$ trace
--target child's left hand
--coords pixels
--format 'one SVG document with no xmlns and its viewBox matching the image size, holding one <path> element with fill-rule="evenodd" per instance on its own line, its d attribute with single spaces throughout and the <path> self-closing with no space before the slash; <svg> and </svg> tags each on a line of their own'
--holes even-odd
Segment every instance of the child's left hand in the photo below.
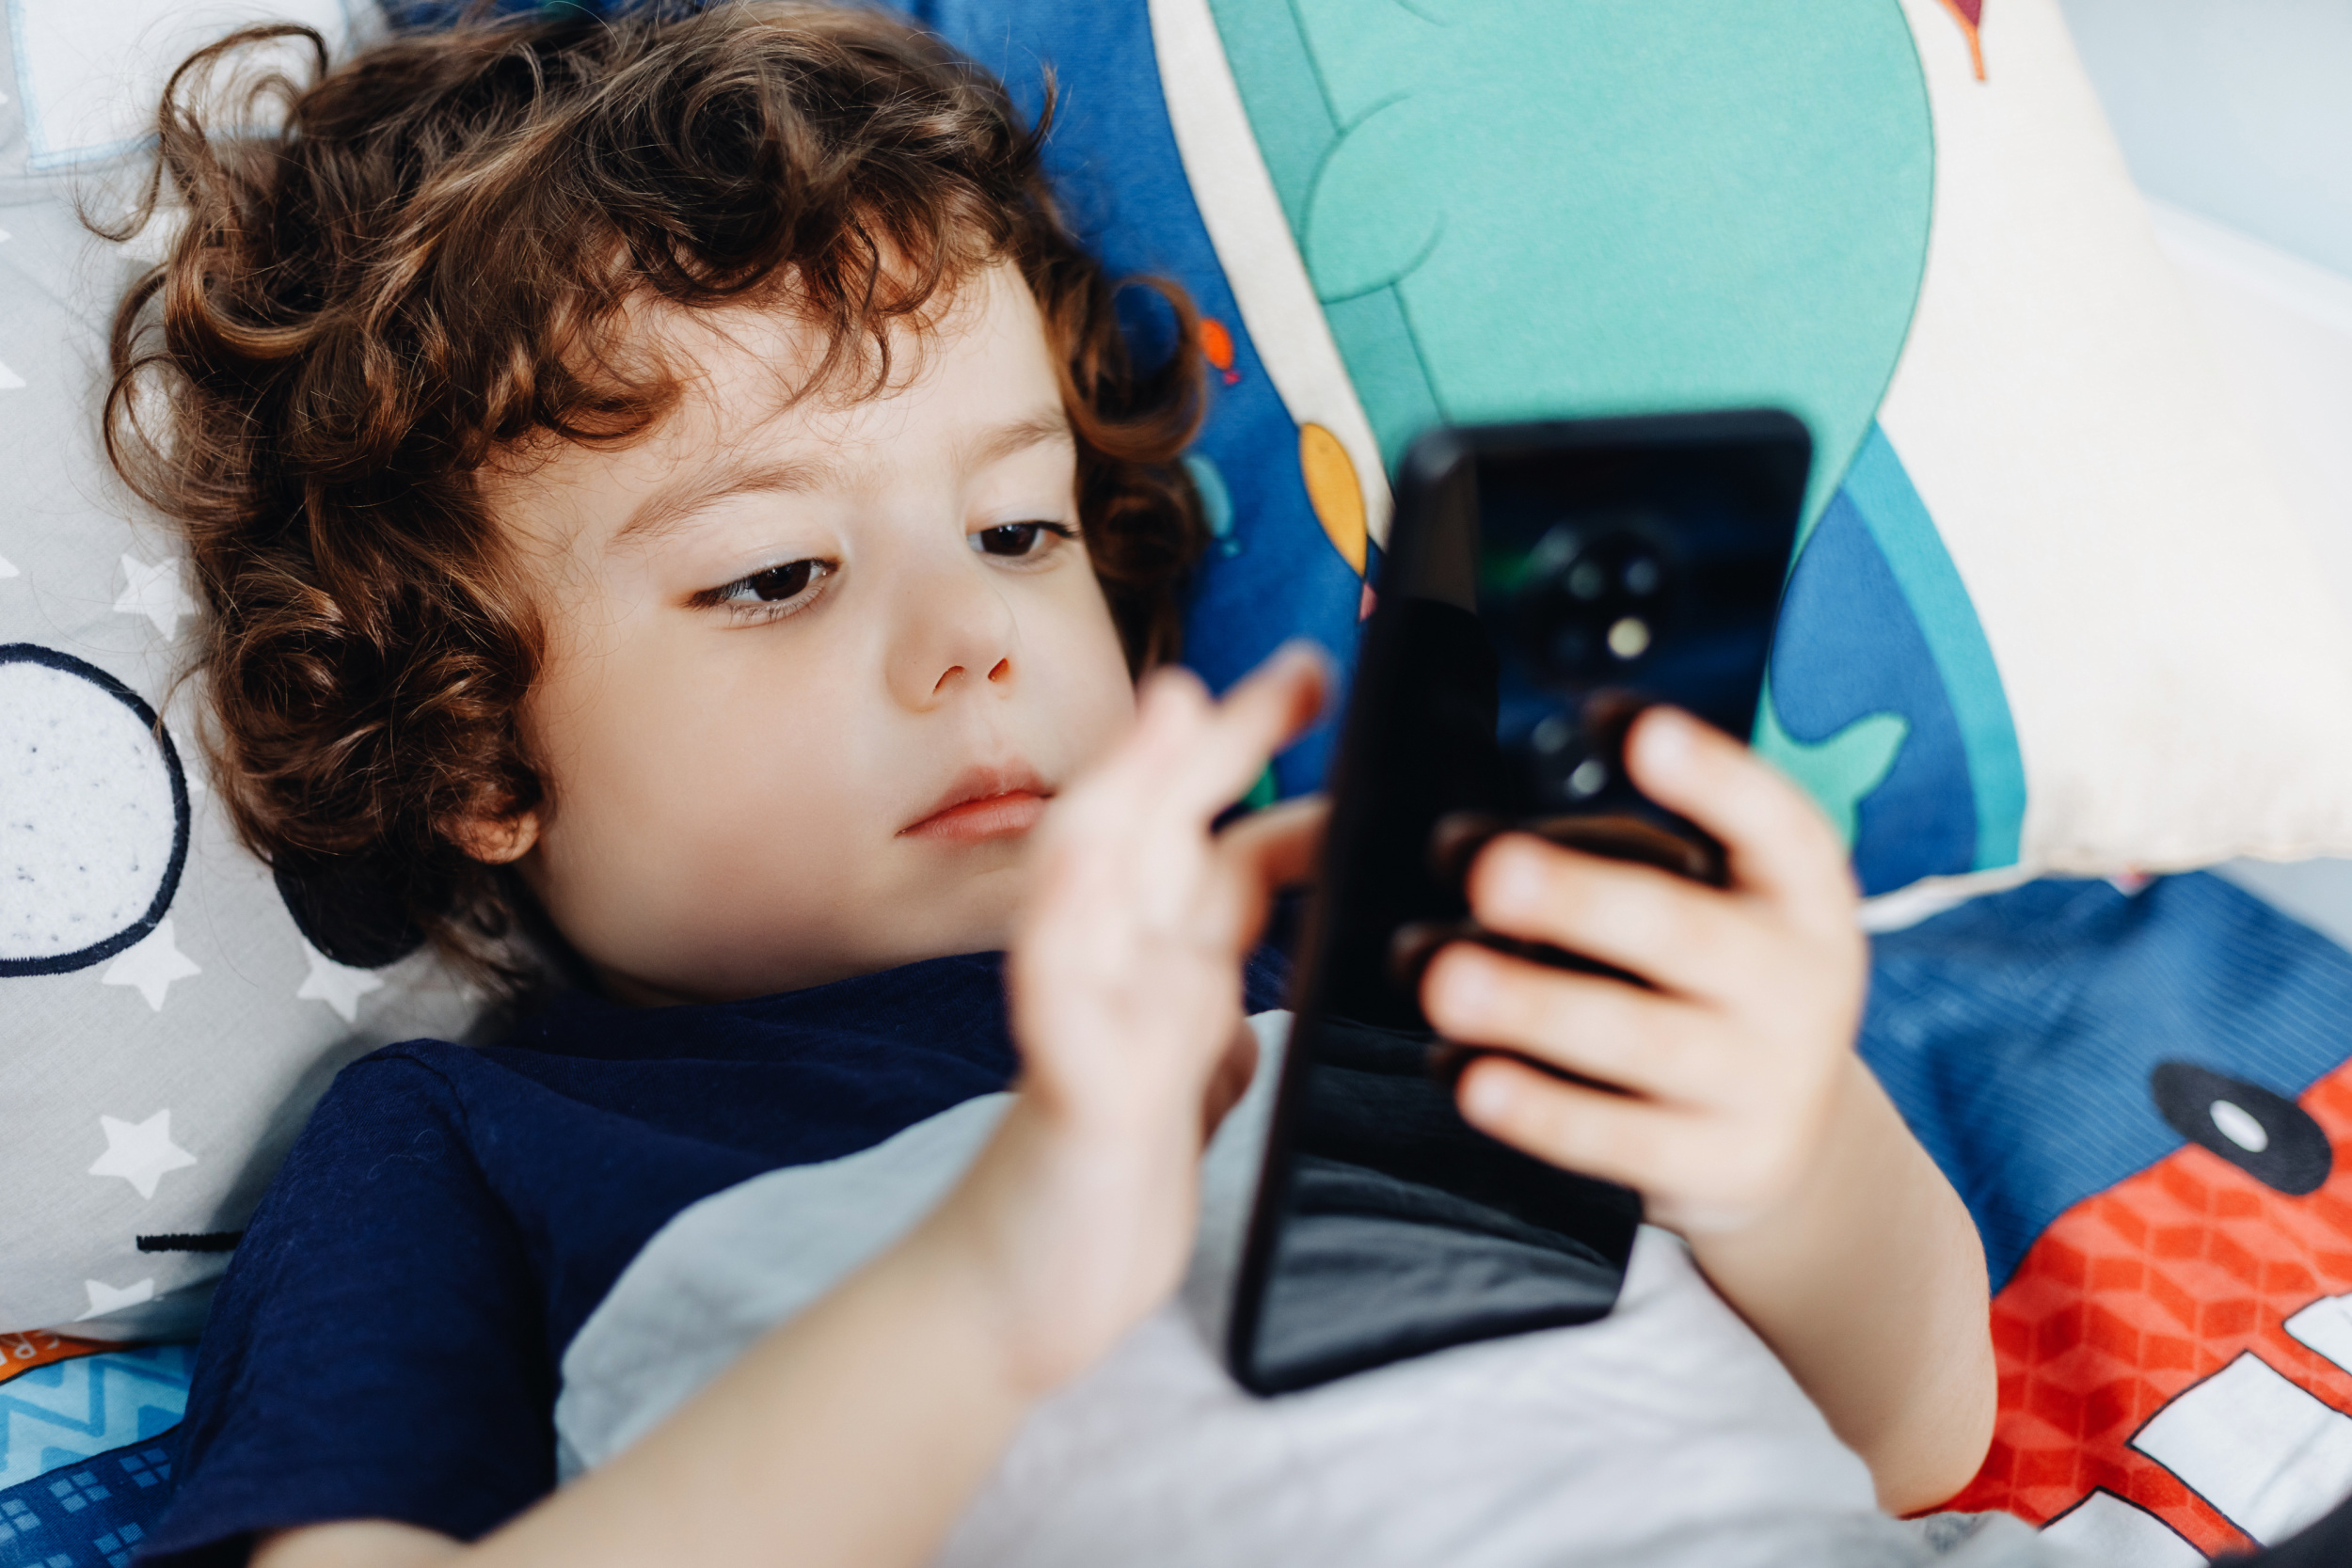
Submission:
<svg viewBox="0 0 2352 1568">
<path fill-rule="evenodd" d="M 1112 754 L 1055 802 L 1031 845 L 1030 883 L 1007 962 L 1012 1022 L 1024 1061 L 1018 1104 L 970 1185 L 976 1232 L 986 1237 L 1014 1361 L 1041 1390 L 1076 1373 L 1176 1287 L 1191 1243 L 1198 1196 L 1198 1164 L 1209 1129 L 1248 1079 L 1249 1036 L 1242 1026 L 1241 965 L 1262 930 L 1272 888 L 1305 876 L 1322 823 L 1319 802 L 1277 807 L 1213 834 L 1214 819 L 1253 784 L 1271 755 L 1320 712 L 1327 681 L 1324 660 L 1301 649 L 1281 654 L 1216 702 L 1187 671 L 1159 671 L 1142 683 L 1136 728 Z"/>
</svg>

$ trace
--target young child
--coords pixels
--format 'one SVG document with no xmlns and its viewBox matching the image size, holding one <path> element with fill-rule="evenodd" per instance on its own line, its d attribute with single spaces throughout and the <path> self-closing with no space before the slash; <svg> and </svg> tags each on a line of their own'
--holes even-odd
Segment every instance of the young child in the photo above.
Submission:
<svg viewBox="0 0 2352 1568">
<path fill-rule="evenodd" d="M 1851 1051 L 1867 960 L 1839 846 L 1802 797 L 1729 740 L 1670 712 L 1645 717 L 1629 745 L 1639 782 L 1729 846 L 1736 883 L 1722 893 L 1513 836 L 1482 854 L 1470 892 L 1489 927 L 1586 952 L 1648 978 L 1646 990 L 1456 945 L 1429 969 L 1425 1007 L 1445 1031 L 1624 1087 L 1606 1095 L 1490 1055 L 1460 1082 L 1470 1121 L 1544 1158 L 1639 1187 L 1653 1221 L 1611 1319 L 1442 1353 L 1270 1402 L 1234 1389 L 1200 1326 L 1250 1177 L 1267 1085 L 1246 1018 L 1279 1001 L 1256 945 L 1271 888 L 1305 874 L 1319 821 L 1311 804 L 1211 826 L 1326 700 L 1321 661 L 1289 653 L 1216 702 L 1175 667 L 1178 593 L 1200 540 L 1176 461 L 1199 417 L 1198 356 L 1131 356 L 1104 278 L 1057 222 L 1034 135 L 981 72 L 876 12 L 747 5 L 488 22 L 380 43 L 296 89 L 282 135 L 208 135 L 197 107 L 256 36 L 198 56 L 167 99 L 160 155 L 186 228 L 120 311 L 108 428 L 118 466 L 187 535 L 211 611 L 203 664 L 218 785 L 246 837 L 287 876 L 371 888 L 447 950 L 514 975 L 516 926 L 543 926 L 578 979 L 500 1047 L 391 1046 L 342 1073 L 254 1217 L 213 1311 L 186 1423 L 179 1495 L 151 1558 L 301 1564 L 735 1562 L 1912 1562 L 1928 1547 L 1878 1512 L 1931 1506 L 1968 1480 L 1988 1444 L 1994 1401 L 1984 1266 L 1967 1214 Z"/>
</svg>

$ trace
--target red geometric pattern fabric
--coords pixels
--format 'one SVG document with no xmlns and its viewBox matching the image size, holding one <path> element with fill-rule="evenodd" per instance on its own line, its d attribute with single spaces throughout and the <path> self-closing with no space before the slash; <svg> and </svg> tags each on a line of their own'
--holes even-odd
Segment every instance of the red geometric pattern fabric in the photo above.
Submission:
<svg viewBox="0 0 2352 1568">
<path fill-rule="evenodd" d="M 2286 1331 L 2288 1317 L 2352 1289 L 2352 1164 L 2340 1159 L 2321 1188 L 2298 1197 L 2275 1191 L 2208 1150 L 2192 1145 L 2068 1211 L 2045 1230 L 1992 1307 L 2001 1391 L 1995 1438 L 1981 1472 L 1947 1509 L 2007 1511 L 2041 1526 L 2103 1488 L 2153 1514 L 2206 1554 L 2251 1548 L 2244 1515 L 2234 1524 L 2195 1483 L 2131 1446 L 2153 1416 L 2185 1393 L 2249 1354 L 2334 1411 L 2352 1413 L 2352 1374 Z M 2339 1151 L 2352 1143 L 2352 1063 L 2316 1083 L 2299 1101 Z"/>
</svg>

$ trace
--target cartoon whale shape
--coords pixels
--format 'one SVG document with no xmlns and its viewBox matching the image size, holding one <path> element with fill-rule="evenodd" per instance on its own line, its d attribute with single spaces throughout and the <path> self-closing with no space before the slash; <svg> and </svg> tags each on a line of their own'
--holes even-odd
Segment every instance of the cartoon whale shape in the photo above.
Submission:
<svg viewBox="0 0 2352 1568">
<path fill-rule="evenodd" d="M 1199 345 L 1215 374 L 1210 417 L 1189 464 L 1216 530 L 1190 619 L 1186 658 L 1221 688 L 1287 634 L 1306 632 L 1345 657 L 1388 520 L 1387 467 L 1427 422 L 1769 402 L 1805 418 L 1820 452 L 1808 506 L 1821 519 L 1861 461 L 1920 285 L 1931 203 L 1932 147 L 1924 78 L 1899 0 L 1796 0 L 1770 8 L 1703 0 L 1520 8 L 1490 0 L 1137 0 L 1107 6 L 1074 0 L 929 0 L 916 13 L 1036 102 L 1044 61 L 1062 84 L 1050 155 L 1069 205 L 1112 270 L 1173 275 L 1216 324 Z M 1872 502 L 1841 525 L 1863 547 L 1829 550 L 1800 573 L 1839 626 L 1860 596 L 1897 594 L 1872 614 L 1899 646 L 1871 653 L 1887 678 L 1867 691 L 1827 676 L 1852 639 L 1820 635 L 1821 608 L 1786 617 L 1760 741 L 1850 826 L 1867 888 L 2011 862 L 2024 785 L 2000 686 L 1960 581 L 1914 494 L 1903 510 Z M 1281 759 L 1285 793 L 1320 782 L 1328 732 Z"/>
<path fill-rule="evenodd" d="M 1763 403 L 1798 411 L 1818 438 L 1807 527 L 1841 499 L 1852 503 L 1834 547 L 1809 551 L 1756 740 L 1813 792 L 1853 847 L 1868 892 L 2015 861 L 2024 777 L 1997 674 L 1960 581 L 1872 416 L 1900 350 L 1924 268 L 1933 166 L 1925 87 L 1903 12 L 1886 0 L 1842 0 L 1742 14 L 1703 0 L 1640 7 L 1524 8 L 1477 1 L 1196 0 L 1213 12 L 1248 120 L 1313 293 L 1385 466 L 1429 423 Z M 1343 554 L 1360 561 L 1353 507 L 1328 504 L 1310 465 L 1317 513 Z M 1851 661 L 1856 629 L 1883 645 Z M 1877 675 L 1859 704 L 1853 670 Z"/>
<path fill-rule="evenodd" d="M 1756 738 L 1757 749 L 1809 788 L 1852 847 L 1856 873 L 1866 894 L 1887 893 L 1927 877 L 2002 867 L 2016 863 L 2026 791 L 2024 766 L 1998 671 L 1960 578 L 1892 445 L 1874 424 L 1791 571 L 1772 657 L 1772 677 Z"/>
<path fill-rule="evenodd" d="M 1758 404 L 1789 408 L 1813 430 L 1819 456 L 1807 510 L 1818 516 L 1867 433 L 1902 347 L 1926 261 L 1934 166 L 1927 91 L 1904 13 L 1892 0 L 1811 0 L 1762 8 L 1701 0 L 1532 7 L 1497 0 L 1209 0 L 1249 122 L 1320 302 L 1389 466 L 1427 424 Z"/>
</svg>

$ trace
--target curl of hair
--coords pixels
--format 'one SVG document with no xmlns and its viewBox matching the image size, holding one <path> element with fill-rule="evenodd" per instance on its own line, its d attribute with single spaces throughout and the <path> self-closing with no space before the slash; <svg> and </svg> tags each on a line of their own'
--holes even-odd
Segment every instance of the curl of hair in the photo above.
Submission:
<svg viewBox="0 0 2352 1568">
<path fill-rule="evenodd" d="M 681 377 L 624 341 L 624 311 L 647 298 L 695 310 L 746 302 L 791 309 L 825 347 L 808 388 L 836 384 L 860 396 L 890 383 L 893 337 L 927 330 L 960 280 L 999 261 L 1015 266 L 1040 304 L 1077 444 L 1080 522 L 1133 669 L 1177 655 L 1181 587 L 1205 539 L 1178 460 L 1202 412 L 1193 309 L 1179 290 L 1152 281 L 1176 312 L 1179 348 L 1158 366 L 1139 365 L 1118 324 L 1112 284 L 1061 225 L 1040 162 L 1050 110 L 1029 127 L 997 83 L 930 38 L 870 10 L 756 3 L 701 8 L 659 1 L 614 16 L 480 17 L 437 35 L 394 36 L 332 69 L 318 35 L 291 25 L 247 28 L 197 54 L 173 75 L 157 116 L 158 150 L 140 201 L 109 236 L 125 239 L 168 209 L 182 223 L 167 255 L 122 299 L 114 325 L 104 432 L 109 459 L 135 494 L 184 531 L 208 611 L 200 652 L 216 781 L 243 839 L 273 864 L 365 870 L 416 929 L 495 979 L 519 979 L 498 957 L 516 903 L 506 878 L 466 853 L 466 825 L 535 809 L 546 798 L 517 719 L 541 657 L 544 630 L 480 494 L 485 463 L 532 439 L 624 443 L 648 431 L 680 396 Z M 260 105 L 280 111 L 274 134 L 207 128 Z M 307 82 L 268 68 L 292 45 L 311 55 Z"/>
</svg>

